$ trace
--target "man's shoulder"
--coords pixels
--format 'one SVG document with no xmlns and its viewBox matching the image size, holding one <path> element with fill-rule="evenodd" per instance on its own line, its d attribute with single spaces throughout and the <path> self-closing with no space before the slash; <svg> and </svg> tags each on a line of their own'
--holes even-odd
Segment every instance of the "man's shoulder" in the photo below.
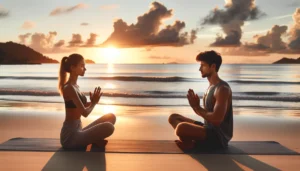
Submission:
<svg viewBox="0 0 300 171">
<path fill-rule="evenodd" d="M 231 95 L 232 93 L 230 86 L 227 84 L 222 84 L 218 86 L 215 92 L 216 92 L 217 95 L 223 95 L 221 96 L 226 95 Z"/>
</svg>

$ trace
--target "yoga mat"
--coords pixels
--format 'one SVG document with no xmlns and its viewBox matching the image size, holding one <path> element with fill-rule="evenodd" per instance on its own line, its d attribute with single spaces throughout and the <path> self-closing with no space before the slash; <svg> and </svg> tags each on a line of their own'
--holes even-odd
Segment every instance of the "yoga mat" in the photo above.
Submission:
<svg viewBox="0 0 300 171">
<path fill-rule="evenodd" d="M 200 149 L 195 149 L 188 151 L 183 151 L 176 145 L 174 141 L 170 140 L 109 140 L 105 148 L 97 147 L 93 145 L 90 145 L 85 148 L 79 149 L 63 149 L 60 144 L 60 140 L 52 138 L 14 138 L 0 144 L 0 151 L 28 151 L 47 152 L 70 151 L 83 151 L 94 152 L 117 153 L 134 153 L 167 154 L 199 153 L 200 154 L 236 154 L 259 155 L 298 155 L 300 154 L 287 148 L 276 142 L 272 141 L 231 141 L 227 149 L 210 150 Z"/>
</svg>

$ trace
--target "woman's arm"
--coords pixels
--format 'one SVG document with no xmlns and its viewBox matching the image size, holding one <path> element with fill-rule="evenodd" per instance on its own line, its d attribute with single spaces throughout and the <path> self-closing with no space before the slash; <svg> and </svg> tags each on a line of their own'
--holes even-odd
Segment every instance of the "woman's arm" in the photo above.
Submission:
<svg viewBox="0 0 300 171">
<path fill-rule="evenodd" d="M 91 104 L 91 102 L 86 102 L 88 103 L 84 104 L 85 107 L 89 107 Z"/>
<path fill-rule="evenodd" d="M 95 100 L 91 102 L 90 103 L 88 106 L 85 106 L 80 99 L 77 92 L 73 86 L 71 85 L 67 85 L 64 90 L 73 101 L 77 108 L 84 117 L 87 117 L 92 111 L 95 106 L 98 102 L 99 100 L 97 101 Z M 97 96 L 97 92 L 99 94 L 101 90 L 100 91 L 98 87 L 97 89 L 96 87 L 94 95 L 95 93 Z"/>
</svg>

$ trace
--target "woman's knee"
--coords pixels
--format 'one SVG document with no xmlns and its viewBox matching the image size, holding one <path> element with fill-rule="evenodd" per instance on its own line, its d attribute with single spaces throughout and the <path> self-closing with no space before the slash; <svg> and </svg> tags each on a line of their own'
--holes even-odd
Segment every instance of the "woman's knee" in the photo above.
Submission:
<svg viewBox="0 0 300 171">
<path fill-rule="evenodd" d="M 116 118 L 115 114 L 111 113 L 107 113 L 109 114 L 106 114 L 106 116 L 111 123 L 114 124 L 115 124 L 116 120 Z"/>
<path fill-rule="evenodd" d="M 115 129 L 114 125 L 113 124 L 109 122 L 105 122 L 104 124 L 103 122 L 103 127 L 105 128 L 103 128 L 107 134 L 107 136 L 108 136 L 112 135 Z"/>
<path fill-rule="evenodd" d="M 176 119 L 181 116 L 181 115 L 174 113 L 170 115 L 168 119 L 169 123 L 171 123 Z"/>
</svg>

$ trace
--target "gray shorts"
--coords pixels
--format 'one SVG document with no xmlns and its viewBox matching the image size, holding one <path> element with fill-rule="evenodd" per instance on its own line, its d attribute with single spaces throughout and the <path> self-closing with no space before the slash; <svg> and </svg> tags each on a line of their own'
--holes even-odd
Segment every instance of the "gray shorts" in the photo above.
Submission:
<svg viewBox="0 0 300 171">
<path fill-rule="evenodd" d="M 223 148 L 222 144 L 215 129 L 206 125 L 200 121 L 195 121 L 194 124 L 199 125 L 204 127 L 206 132 L 206 136 L 205 140 L 201 141 L 197 141 L 196 144 L 200 149 L 202 147 L 206 149 L 208 148 L 212 148 L 214 149 L 219 148 Z"/>
<path fill-rule="evenodd" d="M 60 142 L 63 147 L 68 148 L 77 147 L 78 145 L 76 138 L 77 140 L 77 135 L 82 129 L 82 124 L 80 119 L 72 121 L 65 121 L 61 130 L 60 137 Z"/>
</svg>

